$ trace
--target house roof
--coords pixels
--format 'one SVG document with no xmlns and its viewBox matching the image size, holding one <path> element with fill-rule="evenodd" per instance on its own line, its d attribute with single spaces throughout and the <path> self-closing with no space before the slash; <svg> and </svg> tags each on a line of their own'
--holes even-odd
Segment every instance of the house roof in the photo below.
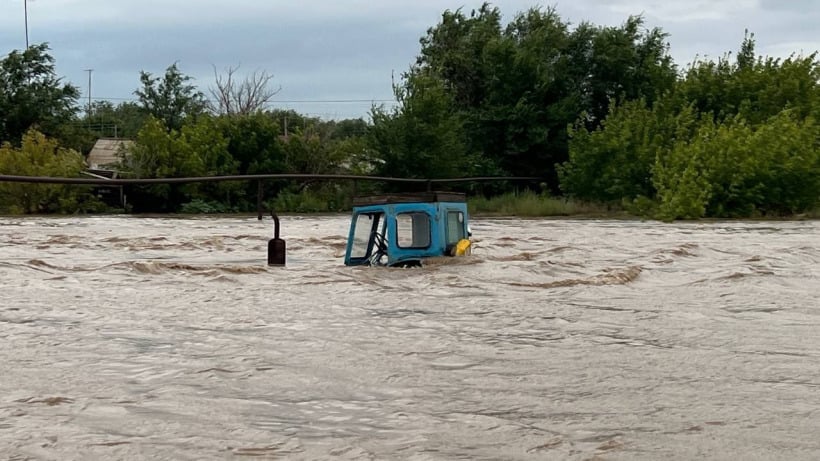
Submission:
<svg viewBox="0 0 820 461">
<path fill-rule="evenodd" d="M 85 160 L 91 169 L 104 169 L 113 167 L 121 161 L 120 151 L 128 148 L 132 146 L 134 141 L 125 139 L 109 138 L 99 138 Z"/>
</svg>

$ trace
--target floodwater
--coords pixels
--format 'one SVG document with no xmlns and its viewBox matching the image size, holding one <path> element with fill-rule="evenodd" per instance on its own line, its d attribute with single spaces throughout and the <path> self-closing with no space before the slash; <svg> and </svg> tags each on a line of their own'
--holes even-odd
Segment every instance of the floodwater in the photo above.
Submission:
<svg viewBox="0 0 820 461">
<path fill-rule="evenodd" d="M 288 267 L 268 268 L 265 264 L 272 223 L 249 217 L 187 219 L 112 217 L 0 218 L 0 458 L 16 460 L 205 459 L 567 459 L 572 460 L 819 459 L 820 448 L 820 222 L 729 222 L 666 224 L 635 221 L 473 219 L 474 249 L 471 257 L 438 260 L 416 269 L 349 268 L 342 265 L 347 216 L 282 217 L 282 236 L 288 245 Z"/>
</svg>

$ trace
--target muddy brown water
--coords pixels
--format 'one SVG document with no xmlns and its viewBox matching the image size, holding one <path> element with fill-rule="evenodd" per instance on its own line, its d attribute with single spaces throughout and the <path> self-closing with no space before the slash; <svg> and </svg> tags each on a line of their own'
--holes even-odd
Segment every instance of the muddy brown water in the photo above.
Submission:
<svg viewBox="0 0 820 461">
<path fill-rule="evenodd" d="M 5 459 L 539 459 L 600 460 L 716 459 L 819 459 L 820 447 L 820 222 L 738 222 L 665 224 L 633 221 L 473 219 L 474 253 L 468 258 L 435 260 L 421 269 L 348 268 L 341 264 L 348 216 L 282 217 L 282 236 L 288 245 L 288 267 L 266 268 L 266 243 L 272 235 L 271 222 L 242 217 L 188 219 L 115 217 L 0 218 L 0 458 Z"/>
</svg>

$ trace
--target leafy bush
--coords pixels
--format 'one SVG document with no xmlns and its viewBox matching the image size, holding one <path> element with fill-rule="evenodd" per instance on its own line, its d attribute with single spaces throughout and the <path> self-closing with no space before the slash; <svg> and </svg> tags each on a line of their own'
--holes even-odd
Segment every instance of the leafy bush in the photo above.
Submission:
<svg viewBox="0 0 820 461">
<path fill-rule="evenodd" d="M 31 130 L 22 136 L 21 147 L 16 148 L 7 143 L 0 146 L 0 174 L 13 175 L 34 176 L 77 177 L 85 167 L 82 155 L 75 151 L 58 147 L 57 141 L 47 138 L 37 131 Z M 15 214 L 48 213 L 52 212 L 67 213 L 97 211 L 106 208 L 92 194 L 90 188 L 70 185 L 21 183 L 0 182 L 0 212 Z"/>
<path fill-rule="evenodd" d="M 562 190 L 572 196 L 607 203 L 620 202 L 626 210 L 667 220 L 707 217 L 733 218 L 803 213 L 817 208 L 820 197 L 820 129 L 815 117 L 820 117 L 820 69 L 814 55 L 779 60 L 754 57 L 754 42 L 747 36 L 735 63 L 726 58 L 714 62 L 702 61 L 693 64 L 672 90 L 663 95 L 650 107 L 642 101 L 627 101 L 613 106 L 599 129 L 589 129 L 583 116 L 570 132 L 569 161 L 558 167 Z"/>
<path fill-rule="evenodd" d="M 658 191 L 660 218 L 665 219 L 712 217 L 736 217 L 766 215 L 788 215 L 808 211 L 817 206 L 820 195 L 820 150 L 817 143 L 820 138 L 820 129 L 813 119 L 799 120 L 791 110 L 785 110 L 755 128 L 739 117 L 731 117 L 722 122 L 703 120 L 695 136 L 689 141 L 679 141 L 667 155 L 659 155 L 655 163 L 653 181 Z"/>
</svg>

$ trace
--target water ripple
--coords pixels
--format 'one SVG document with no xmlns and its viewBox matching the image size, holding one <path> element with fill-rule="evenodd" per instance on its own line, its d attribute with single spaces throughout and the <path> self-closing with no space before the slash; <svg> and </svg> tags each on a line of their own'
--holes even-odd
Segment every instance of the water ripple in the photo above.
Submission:
<svg viewBox="0 0 820 461">
<path fill-rule="evenodd" d="M 471 257 L 433 259 L 420 269 L 348 268 L 340 263 L 347 229 L 347 216 L 282 216 L 282 236 L 288 244 L 288 266 L 270 269 L 264 262 L 271 226 L 252 217 L 198 218 L 112 217 L 0 218 L 0 278 L 3 282 L 0 306 L 0 442 L 6 459 L 650 459 L 817 459 L 820 455 L 816 433 L 820 312 L 816 299 L 820 289 L 820 224 L 813 222 L 658 223 L 631 221 L 509 219 L 476 219 L 471 223 L 477 240 Z"/>
</svg>

